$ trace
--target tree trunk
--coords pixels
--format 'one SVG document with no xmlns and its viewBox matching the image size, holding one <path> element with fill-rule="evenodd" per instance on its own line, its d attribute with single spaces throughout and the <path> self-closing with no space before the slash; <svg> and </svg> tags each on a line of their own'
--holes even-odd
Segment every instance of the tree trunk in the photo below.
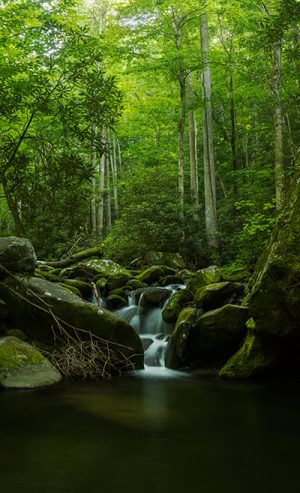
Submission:
<svg viewBox="0 0 300 493">
<path fill-rule="evenodd" d="M 96 235 L 96 219 L 97 215 L 96 206 L 96 194 L 97 192 L 96 179 L 97 178 L 93 177 L 92 184 L 92 193 L 90 207 L 90 230 L 92 235 Z M 90 160 L 91 166 L 94 171 L 95 174 L 96 172 L 96 161 L 97 157 L 96 148 L 97 126 L 93 125 L 92 130 L 92 140 Z"/>
<path fill-rule="evenodd" d="M 106 156 L 105 151 L 100 158 L 99 167 L 98 190 L 98 197 L 97 226 L 96 231 L 97 229 L 97 235 L 100 240 L 102 240 L 104 235 L 104 202 L 105 204 L 104 197 L 105 176 L 106 164 Z M 103 127 L 102 132 L 103 140 L 105 137 L 105 130 Z"/>
<path fill-rule="evenodd" d="M 25 230 L 20 216 L 18 204 L 16 202 L 9 188 L 5 174 L 3 174 L 1 178 L 1 179 L 3 190 L 9 210 L 10 210 L 12 217 L 14 221 L 16 234 L 19 236 L 25 236 Z"/>
<path fill-rule="evenodd" d="M 189 137 L 190 159 L 190 172 L 191 194 L 191 199 L 193 210 L 194 219 L 197 220 L 199 219 L 199 198 L 198 175 L 198 170 L 197 147 L 196 131 L 195 118 L 195 112 L 191 109 L 189 111 Z M 187 83 L 188 91 L 188 98 L 190 109 L 193 105 L 194 93 L 192 83 L 192 77 L 191 72 L 188 77 Z"/>
<path fill-rule="evenodd" d="M 185 72 L 183 64 L 182 55 L 181 36 L 179 20 L 175 11 L 172 7 L 171 7 L 173 31 L 176 48 L 179 55 L 178 78 L 180 94 L 180 113 L 178 125 L 178 188 L 179 194 L 180 214 L 180 218 L 183 222 L 184 216 L 184 141 L 185 129 L 186 107 L 186 87 Z"/>
<path fill-rule="evenodd" d="M 114 134 L 112 138 L 113 151 L 110 156 L 111 168 L 113 185 L 114 207 L 115 214 L 115 218 L 118 219 L 119 217 L 119 208 L 118 189 L 117 185 L 118 177 L 117 156 L 117 150 L 116 137 Z"/>
<path fill-rule="evenodd" d="M 230 108 L 231 130 L 231 140 L 230 138 L 231 146 L 232 165 L 233 173 L 233 183 L 234 195 L 237 196 L 237 179 L 236 175 L 237 167 L 236 141 L 236 122 L 235 107 L 234 90 L 234 86 L 233 75 L 231 72 L 229 82 L 230 104 Z"/>
<path fill-rule="evenodd" d="M 106 228 L 107 232 L 109 232 L 111 228 L 112 222 L 111 203 L 110 182 L 110 161 L 107 156 L 106 161 L 105 179 L 106 199 Z"/>
<path fill-rule="evenodd" d="M 276 204 L 276 209 L 280 211 L 283 208 L 285 191 L 285 173 L 283 159 L 283 118 L 281 100 L 280 92 L 281 78 L 281 66 L 282 42 L 277 42 L 273 44 L 273 89 L 275 98 L 274 117 L 274 146 L 275 168 L 275 182 Z"/>
<path fill-rule="evenodd" d="M 203 63 L 202 76 L 202 85 L 203 103 L 204 107 L 203 112 L 203 134 L 204 156 L 204 167 L 205 207 L 206 229 L 208 246 L 214 250 L 218 248 L 218 232 L 217 219 L 216 196 L 215 171 L 212 116 L 211 89 L 211 80 L 209 54 L 209 40 L 207 14 L 202 14 L 200 23 L 201 41 L 201 47 Z"/>
</svg>

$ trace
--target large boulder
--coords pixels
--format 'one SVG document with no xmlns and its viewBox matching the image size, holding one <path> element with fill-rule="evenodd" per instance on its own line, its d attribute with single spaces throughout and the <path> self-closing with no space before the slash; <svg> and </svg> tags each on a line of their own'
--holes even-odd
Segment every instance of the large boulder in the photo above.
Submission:
<svg viewBox="0 0 300 493">
<path fill-rule="evenodd" d="M 295 358 L 295 347 L 299 354 L 300 342 L 300 178 L 298 178 L 290 195 L 290 201 L 279 220 L 270 239 L 269 243 L 258 261 L 254 274 L 250 282 L 251 289 L 247 299 L 251 321 L 248 325 L 248 336 L 242 348 L 225 366 L 221 372 L 221 376 L 231 378 L 249 377 L 270 369 L 279 362 L 286 362 L 290 365 L 293 359 L 294 367 L 299 371 L 298 357 Z"/>
<path fill-rule="evenodd" d="M 0 387 L 7 388 L 33 388 L 51 385 L 60 381 L 61 377 L 59 372 L 38 350 L 27 343 L 15 337 L 4 337 L 0 339 Z"/>
<path fill-rule="evenodd" d="M 0 265 L 12 272 L 16 272 L 33 273 L 35 268 L 37 259 L 34 249 L 29 240 L 28 239 L 13 236 L 9 237 L 4 237 L 0 238 Z M 0 275 L 2 278 L 6 275 L 0 272 Z"/>
<path fill-rule="evenodd" d="M 56 284 L 35 277 L 27 278 L 19 278 L 15 279 L 8 278 L 5 285 L 0 285 L 0 295 L 10 309 L 8 322 L 11 327 L 23 330 L 29 340 L 45 346 L 54 346 L 60 339 L 79 336 L 83 339 L 90 339 L 90 334 L 109 342 L 113 348 L 132 361 L 137 369 L 143 367 L 143 350 L 140 338 L 129 324 L 115 315 L 91 303 L 85 301 Z"/>
<path fill-rule="evenodd" d="M 220 308 L 206 312 L 198 317 L 194 324 L 190 334 L 189 343 L 191 353 L 196 361 L 201 359 L 208 360 L 222 359 L 224 360 L 234 353 L 234 351 L 246 333 L 246 322 L 248 318 L 248 308 L 229 304 Z"/>
<path fill-rule="evenodd" d="M 175 369 L 187 367 L 191 365 L 191 356 L 189 350 L 187 349 L 190 333 L 195 322 L 197 314 L 197 309 L 189 307 L 181 311 L 174 330 L 169 340 L 166 351 L 165 358 L 165 363 L 168 368 Z"/>
<path fill-rule="evenodd" d="M 197 289 L 194 297 L 194 301 L 197 307 L 201 308 L 204 310 L 211 310 L 215 308 L 218 308 L 225 304 L 235 304 L 242 301 L 241 296 L 244 291 L 244 285 L 239 283 L 225 282 L 221 282 L 219 283 L 211 284 Z"/>
</svg>

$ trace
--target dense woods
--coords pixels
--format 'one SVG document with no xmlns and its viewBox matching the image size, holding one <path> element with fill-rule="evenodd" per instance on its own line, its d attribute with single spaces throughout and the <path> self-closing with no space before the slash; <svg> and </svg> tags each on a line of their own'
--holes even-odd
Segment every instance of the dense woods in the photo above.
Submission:
<svg viewBox="0 0 300 493">
<path fill-rule="evenodd" d="M 297 0 L 240 1 L 150 0 L 110 1 L 34 0 L 3 0 L 1 7 L 0 105 L 1 159 L 0 235 L 16 234 L 30 238 L 40 258 L 57 258 L 72 249 L 100 245 L 107 257 L 127 263 L 149 251 L 180 252 L 191 265 L 202 266 L 214 261 L 225 264 L 254 262 L 260 253 L 289 194 L 299 156 L 299 90 L 299 27 L 300 5 Z"/>
</svg>

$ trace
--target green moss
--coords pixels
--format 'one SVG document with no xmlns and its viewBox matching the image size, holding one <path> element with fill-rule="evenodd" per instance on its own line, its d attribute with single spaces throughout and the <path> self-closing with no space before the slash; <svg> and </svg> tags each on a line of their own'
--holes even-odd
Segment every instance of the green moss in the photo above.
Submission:
<svg viewBox="0 0 300 493">
<path fill-rule="evenodd" d="M 264 342 L 262 338 L 257 334 L 255 334 L 251 331 L 249 331 L 243 345 L 237 353 L 229 359 L 219 373 L 220 377 L 229 379 L 242 378 L 247 378 L 255 376 L 267 370 L 272 367 L 276 354 L 274 346 L 269 342 Z"/>
<path fill-rule="evenodd" d="M 169 323 L 175 323 L 181 311 L 186 304 L 192 301 L 193 296 L 190 290 L 186 289 L 182 289 L 174 293 L 165 306 L 162 312 L 162 316 L 165 321 Z"/>
<path fill-rule="evenodd" d="M 165 277 L 168 275 L 173 275 L 175 274 L 175 270 L 167 266 L 162 266 L 164 265 L 157 266 L 157 265 L 151 267 L 140 274 L 137 277 L 138 280 L 145 283 L 149 285 L 153 285 L 155 283 L 160 281 L 160 279 Z"/>
<path fill-rule="evenodd" d="M 187 346 L 190 332 L 195 321 L 197 312 L 195 308 L 188 307 L 182 310 L 179 315 L 174 331 L 171 336 L 167 347 L 165 359 L 165 363 L 168 368 L 175 369 L 182 368 L 190 365 L 191 361 L 190 355 L 187 350 Z"/>
<path fill-rule="evenodd" d="M 5 337 L 0 340 L 0 371 L 7 370 L 12 368 L 21 367 L 25 365 L 38 365 L 44 362 L 45 360 L 44 356 L 39 352 L 28 344 L 21 341 L 15 337 Z"/>
</svg>

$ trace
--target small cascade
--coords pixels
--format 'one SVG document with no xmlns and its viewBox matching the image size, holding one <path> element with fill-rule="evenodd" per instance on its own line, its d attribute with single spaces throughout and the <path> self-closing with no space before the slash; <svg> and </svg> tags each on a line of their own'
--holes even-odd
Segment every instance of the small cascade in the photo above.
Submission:
<svg viewBox="0 0 300 493">
<path fill-rule="evenodd" d="M 144 345 L 145 355 L 145 367 L 165 367 L 165 352 L 169 337 L 173 329 L 172 325 L 165 322 L 162 316 L 162 311 L 165 305 L 173 294 L 175 292 L 186 287 L 183 285 L 171 285 L 166 287 L 152 287 L 139 289 L 132 292 L 128 295 L 128 302 L 127 306 L 116 311 L 117 314 L 131 324 L 140 336 Z"/>
</svg>

